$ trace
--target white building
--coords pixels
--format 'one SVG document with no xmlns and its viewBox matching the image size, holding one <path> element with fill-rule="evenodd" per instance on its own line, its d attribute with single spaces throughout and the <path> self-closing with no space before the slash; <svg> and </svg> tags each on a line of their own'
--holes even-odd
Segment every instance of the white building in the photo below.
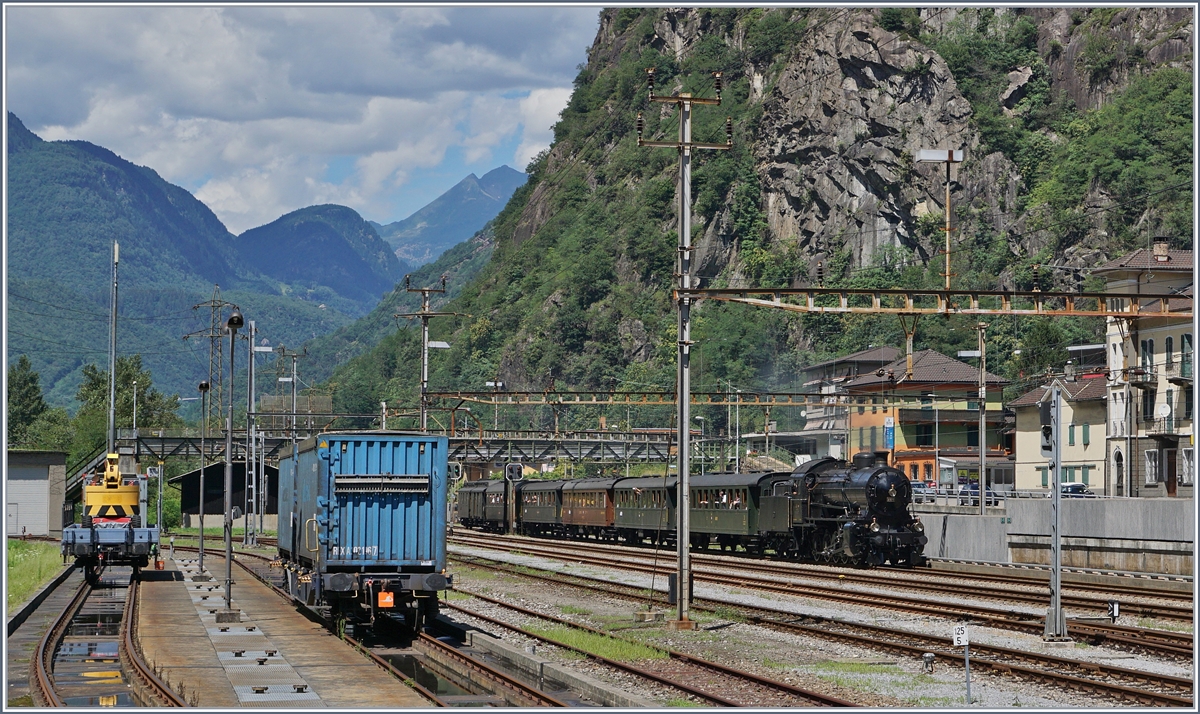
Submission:
<svg viewBox="0 0 1200 714">
<path fill-rule="evenodd" d="M 1107 436 L 1109 465 L 1114 495 L 1153 497 L 1192 497 L 1195 478 L 1193 427 L 1193 335 L 1191 318 L 1172 317 L 1170 313 L 1192 309 L 1193 250 L 1171 250 L 1165 240 L 1155 242 L 1153 250 L 1139 250 L 1103 265 L 1093 272 L 1107 278 L 1106 292 L 1126 295 L 1177 293 L 1179 298 L 1169 300 L 1164 312 L 1161 301 L 1142 301 L 1137 319 L 1108 318 L 1106 344 L 1109 370 Z"/>
<path fill-rule="evenodd" d="M 8 536 L 19 536 L 24 535 L 61 537 L 64 518 L 64 494 L 66 475 L 65 463 L 67 454 L 58 452 L 9 449 L 7 453 L 7 471 L 5 488 L 6 500 L 6 532 Z"/>
</svg>

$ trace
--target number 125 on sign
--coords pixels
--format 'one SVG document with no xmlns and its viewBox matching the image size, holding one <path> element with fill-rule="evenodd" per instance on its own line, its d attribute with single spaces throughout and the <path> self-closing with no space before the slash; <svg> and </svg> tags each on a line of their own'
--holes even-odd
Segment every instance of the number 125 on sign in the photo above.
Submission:
<svg viewBox="0 0 1200 714">
<path fill-rule="evenodd" d="M 969 643 L 968 630 L 966 625 L 958 625 L 953 628 L 953 646 L 967 646 Z"/>
</svg>

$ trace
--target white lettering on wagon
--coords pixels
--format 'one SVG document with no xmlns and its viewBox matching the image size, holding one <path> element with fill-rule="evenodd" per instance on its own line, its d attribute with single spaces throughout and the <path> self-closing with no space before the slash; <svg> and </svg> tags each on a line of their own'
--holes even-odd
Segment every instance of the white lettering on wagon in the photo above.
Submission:
<svg viewBox="0 0 1200 714">
<path fill-rule="evenodd" d="M 331 549 L 331 557 L 335 558 L 340 557 L 367 556 L 378 556 L 378 546 L 333 546 Z"/>
</svg>

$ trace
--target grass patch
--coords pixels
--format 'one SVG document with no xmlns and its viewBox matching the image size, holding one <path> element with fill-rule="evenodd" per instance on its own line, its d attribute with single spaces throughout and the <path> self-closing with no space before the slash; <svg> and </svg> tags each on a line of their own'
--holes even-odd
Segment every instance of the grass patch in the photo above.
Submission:
<svg viewBox="0 0 1200 714">
<path fill-rule="evenodd" d="M 766 667 L 770 669 L 779 670 L 791 669 L 793 665 L 785 662 L 774 660 L 768 657 L 763 659 L 762 663 L 764 667 Z"/>
<path fill-rule="evenodd" d="M 675 698 L 668 700 L 665 706 L 675 708 L 703 708 L 705 705 L 682 698 Z"/>
<path fill-rule="evenodd" d="M 6 599 L 8 610 L 13 610 L 61 572 L 64 567 L 59 545 L 54 543 L 8 539 L 7 548 L 8 581 L 6 587 Z"/>
<path fill-rule="evenodd" d="M 914 699 L 905 700 L 907 703 L 917 707 L 927 708 L 938 707 L 945 707 L 963 703 L 962 701 L 946 697 L 936 697 L 922 696 Z M 1013 706 L 1021 706 L 1019 702 L 1015 702 Z"/>
<path fill-rule="evenodd" d="M 842 662 L 828 661 L 813 665 L 818 669 L 827 672 L 841 674 L 874 674 L 883 673 L 898 674 L 903 672 L 898 666 L 890 664 L 876 664 L 861 662 Z"/>
<path fill-rule="evenodd" d="M 23 696 L 11 699 L 8 700 L 7 705 L 10 707 L 33 707 L 34 705 L 33 700 L 31 695 L 23 695 Z"/>
<path fill-rule="evenodd" d="M 1137 623 L 1138 627 L 1176 632 L 1193 632 L 1193 626 L 1189 624 L 1173 623 L 1164 623 L 1148 618 L 1139 618 Z"/>
<path fill-rule="evenodd" d="M 570 614 L 586 616 L 592 614 L 590 610 L 572 605 L 563 605 L 558 608 L 564 614 Z"/>
<path fill-rule="evenodd" d="M 473 598 L 473 596 L 456 590 L 451 589 L 446 591 L 445 600 L 468 600 Z"/>
<path fill-rule="evenodd" d="M 652 659 L 664 659 L 668 656 L 665 652 L 644 645 L 560 626 L 546 626 L 532 625 L 525 628 L 529 631 L 555 642 L 582 650 L 589 653 L 610 659 L 623 662 Z"/>
</svg>

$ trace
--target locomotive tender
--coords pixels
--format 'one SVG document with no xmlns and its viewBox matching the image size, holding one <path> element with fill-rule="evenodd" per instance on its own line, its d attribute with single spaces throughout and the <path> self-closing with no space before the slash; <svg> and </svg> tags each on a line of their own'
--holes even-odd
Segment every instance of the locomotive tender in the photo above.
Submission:
<svg viewBox="0 0 1200 714">
<path fill-rule="evenodd" d="M 926 540 L 920 520 L 911 514 L 912 488 L 904 473 L 886 465 L 886 456 L 861 452 L 850 462 L 827 458 L 810 461 L 791 472 L 706 474 L 690 478 L 691 546 L 705 550 L 715 544 L 724 549 L 802 560 L 860 565 L 921 565 Z M 678 477 L 660 478 L 585 479 L 572 481 L 480 481 L 465 485 L 459 492 L 459 522 L 466 527 L 496 532 L 505 532 L 508 498 L 516 491 L 516 531 L 527 535 L 557 537 L 588 537 L 600 540 L 666 544 L 675 542 Z"/>
<path fill-rule="evenodd" d="M 294 599 L 308 606 L 325 610 L 344 625 L 348 635 L 385 617 L 416 633 L 438 613 L 437 593 L 448 588 L 452 578 L 446 574 L 446 522 L 448 486 L 446 437 L 375 431 L 346 431 L 320 434 L 299 444 L 297 460 L 287 453 L 280 460 L 279 502 L 281 511 L 278 541 L 280 564 L 285 570 L 286 587 Z"/>
</svg>

